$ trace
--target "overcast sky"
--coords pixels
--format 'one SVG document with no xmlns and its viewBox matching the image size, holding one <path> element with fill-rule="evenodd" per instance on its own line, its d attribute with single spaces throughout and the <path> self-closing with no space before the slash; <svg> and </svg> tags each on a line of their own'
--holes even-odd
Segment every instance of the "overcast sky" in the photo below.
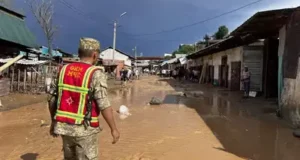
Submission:
<svg viewBox="0 0 300 160">
<path fill-rule="evenodd" d="M 117 30 L 117 49 L 121 50 L 133 56 L 132 49 L 136 45 L 139 53 L 142 52 L 144 56 L 160 56 L 165 53 L 169 53 L 177 49 L 179 44 L 185 43 L 190 44 L 202 39 L 205 34 L 213 34 L 220 25 L 226 25 L 232 31 L 255 13 L 259 11 L 300 6 L 300 0 L 264 0 L 235 12 L 197 25 L 174 31 L 151 35 L 146 35 L 148 34 L 171 30 L 183 26 L 195 23 L 219 15 L 256 1 L 257 0 L 53 0 L 55 11 L 54 21 L 59 27 L 59 31 L 54 42 L 54 46 L 62 49 L 68 52 L 76 53 L 80 37 L 93 37 L 100 41 L 102 49 L 112 46 L 113 38 L 113 20 L 119 17 L 124 11 L 128 13 L 119 19 L 119 26 Z M 27 17 L 26 22 L 37 38 L 37 42 L 41 45 L 45 45 L 45 38 L 39 26 L 27 7 L 23 0 L 16 0 L 14 8 L 24 10 Z M 64 1 L 68 4 L 63 3 Z"/>
</svg>

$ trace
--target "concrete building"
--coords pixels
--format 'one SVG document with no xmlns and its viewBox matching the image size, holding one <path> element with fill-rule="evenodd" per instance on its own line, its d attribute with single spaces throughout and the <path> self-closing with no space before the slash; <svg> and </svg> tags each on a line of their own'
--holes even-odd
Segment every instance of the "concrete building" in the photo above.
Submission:
<svg viewBox="0 0 300 160">
<path fill-rule="evenodd" d="M 124 61 L 125 66 L 130 67 L 131 67 L 133 62 L 134 58 L 127 54 L 119 50 L 115 50 L 114 55 L 113 57 L 113 50 L 110 46 L 108 49 L 106 49 L 100 53 L 100 58 L 104 60 L 105 61 L 114 60 L 112 59 L 119 61 Z"/>
<path fill-rule="evenodd" d="M 146 69 L 151 70 L 156 69 L 159 64 L 163 61 L 163 57 L 137 57 L 136 62 L 136 66 L 139 70 L 143 71 L 142 70 Z"/>
<path fill-rule="evenodd" d="M 240 83 L 240 78 L 243 66 L 248 66 L 250 71 L 253 75 L 251 79 L 251 90 L 262 92 L 262 74 L 263 70 L 262 66 L 263 52 L 263 42 L 257 42 L 249 45 L 245 45 L 237 47 L 232 48 L 227 44 L 235 43 L 234 38 L 229 38 L 210 46 L 191 55 L 187 56 L 188 60 L 188 68 L 196 68 L 205 74 L 203 78 L 203 83 L 210 83 L 214 85 L 228 88 L 231 90 L 241 90 L 242 86 Z"/>
<path fill-rule="evenodd" d="M 198 66 L 202 64 L 208 64 L 208 72 L 212 74 L 211 79 L 213 79 L 212 83 L 222 86 L 225 77 L 228 81 L 228 85 L 224 86 L 234 90 L 241 87 L 237 87 L 240 79 L 241 68 L 246 64 L 252 73 L 251 80 L 251 90 L 257 90 L 264 98 L 277 98 L 278 106 L 278 115 L 282 114 L 284 118 L 290 121 L 296 126 L 300 126 L 300 101 L 298 101 L 300 98 L 300 67 L 299 60 L 300 46 L 297 40 L 300 36 L 300 28 L 299 24 L 300 18 L 300 7 L 296 8 L 291 8 L 259 12 L 254 15 L 232 32 L 228 38 L 219 43 L 212 45 L 189 56 L 189 66 Z M 263 38 L 262 45 L 248 45 Z M 220 82 L 218 84 L 214 81 Z"/>
<path fill-rule="evenodd" d="M 132 67 L 134 58 L 127 54 L 119 50 L 115 50 L 115 53 L 114 50 L 110 47 L 100 53 L 100 57 L 99 58 L 103 60 L 103 65 L 105 66 L 105 70 L 109 72 L 115 72 L 117 77 L 119 78 L 120 76 L 120 71 L 124 66 L 128 67 Z"/>
<path fill-rule="evenodd" d="M 300 122 L 299 108 L 300 88 L 298 87 L 299 79 L 299 60 L 300 46 L 297 39 L 300 35 L 300 28 L 299 24 L 300 18 L 300 7 L 296 8 L 292 8 L 261 12 L 256 14 L 234 31 L 230 35 L 242 37 L 248 35 L 265 39 L 265 57 L 268 57 L 269 61 L 264 61 L 264 69 L 266 73 L 264 80 L 264 88 L 273 92 L 265 93 L 275 97 L 274 92 L 278 98 L 278 113 L 283 114 L 283 117 L 298 126 Z"/>
<path fill-rule="evenodd" d="M 165 52 L 164 57 L 171 57 L 172 55 L 172 53 L 166 53 Z"/>
</svg>

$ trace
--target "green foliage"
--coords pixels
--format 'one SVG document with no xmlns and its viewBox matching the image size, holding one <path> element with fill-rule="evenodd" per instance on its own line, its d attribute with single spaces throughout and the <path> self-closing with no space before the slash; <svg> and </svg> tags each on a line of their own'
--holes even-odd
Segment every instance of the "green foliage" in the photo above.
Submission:
<svg viewBox="0 0 300 160">
<path fill-rule="evenodd" d="M 195 47 L 191 45 L 181 45 L 178 50 L 174 51 L 172 54 L 174 57 L 175 55 L 176 54 L 186 54 L 191 53 L 195 51 Z"/>
<path fill-rule="evenodd" d="M 211 38 L 207 33 L 203 38 L 205 41 L 206 42 L 210 40 Z"/>
<path fill-rule="evenodd" d="M 164 60 L 169 60 L 173 58 L 173 56 L 166 56 L 165 55 Z"/>
<path fill-rule="evenodd" d="M 215 36 L 214 34 L 215 39 L 222 39 L 226 36 L 228 35 L 229 31 L 229 29 L 224 25 L 222 26 L 220 26 L 218 30 L 215 34 Z"/>
<path fill-rule="evenodd" d="M 209 44 L 209 40 L 211 39 L 211 35 L 210 37 L 207 33 L 203 38 L 205 41 L 205 46 L 206 48 Z"/>
</svg>

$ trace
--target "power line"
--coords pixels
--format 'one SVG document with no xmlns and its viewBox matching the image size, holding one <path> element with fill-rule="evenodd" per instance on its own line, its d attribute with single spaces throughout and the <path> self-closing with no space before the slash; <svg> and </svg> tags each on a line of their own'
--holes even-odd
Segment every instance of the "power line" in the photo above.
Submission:
<svg viewBox="0 0 300 160">
<path fill-rule="evenodd" d="M 95 23 L 97 23 L 97 21 L 87 14 L 86 14 L 81 10 L 77 8 L 71 4 L 67 2 L 65 1 L 67 0 L 59 0 L 59 2 L 71 10 L 75 12 L 83 17 L 88 19 L 94 22 Z M 142 41 L 159 42 L 177 42 L 181 40 L 156 40 L 142 39 L 136 38 L 125 32 L 119 31 L 117 32 L 120 33 L 124 35 L 126 35 L 127 39 L 129 39 L 137 41 Z M 99 33 L 102 35 L 106 37 L 107 37 L 109 36 Z M 124 47 L 126 46 L 122 45 L 120 45 Z"/>
<path fill-rule="evenodd" d="M 229 14 L 235 12 L 252 5 L 262 1 L 264 0 L 257 0 L 257 1 L 250 3 L 235 9 L 221 14 L 204 20 L 187 25 L 183 26 L 168 30 L 166 30 L 158 32 L 145 34 L 135 35 L 130 34 L 125 32 L 120 31 L 118 32 L 124 35 L 129 39 L 137 41 L 143 41 L 162 42 L 177 42 L 181 40 L 177 39 L 179 40 L 162 40 L 164 39 L 159 40 L 141 39 L 135 37 L 140 37 L 145 36 L 156 35 L 171 32 L 182 29 L 197 25 L 215 19 Z M 73 11 L 82 16 L 85 18 L 87 18 L 92 21 L 96 23 L 97 21 L 95 20 L 90 16 L 86 14 L 82 11 L 72 5 L 64 0 L 59 0 L 60 2 Z M 109 37 L 103 34 L 101 35 L 104 35 L 105 37 Z M 124 47 L 126 46 L 120 45 Z"/>
<path fill-rule="evenodd" d="M 95 20 L 90 16 L 89 15 L 84 13 L 85 12 L 77 8 L 71 4 L 69 3 L 65 0 L 59 0 L 59 1 L 70 9 L 79 14 L 95 22 L 97 21 Z M 105 17 L 101 17 L 103 18 L 107 20 L 109 20 Z"/>
<path fill-rule="evenodd" d="M 59 2 L 71 10 L 75 12 L 79 15 L 90 20 L 90 21 L 94 21 L 92 22 L 97 23 L 97 21 L 90 16 L 86 14 L 82 11 L 77 8 L 64 0 L 59 0 Z M 98 32 L 98 33 L 107 38 L 111 38 L 110 37 L 100 32 Z M 122 45 L 120 46 L 127 48 L 126 46 Z"/>
<path fill-rule="evenodd" d="M 235 9 L 221 14 L 210 18 L 190 24 L 174 28 L 175 29 L 166 30 L 158 32 L 152 33 L 143 34 L 137 35 L 131 35 L 136 37 L 145 36 L 156 35 L 166 33 L 175 31 L 179 30 L 193 26 L 210 21 L 214 19 L 216 19 L 223 16 L 227 15 L 240 10 L 252 5 L 260 2 L 264 0 L 258 0 L 256 1 L 255 1 L 240 7 Z"/>
<path fill-rule="evenodd" d="M 59 0 L 59 2 L 71 10 L 75 12 L 79 15 L 92 21 L 95 23 L 97 23 L 97 21 L 87 14 L 86 14 L 81 10 L 77 8 L 71 4 L 67 2 L 65 1 L 67 0 Z M 127 39 L 129 39 L 137 41 L 143 41 L 160 42 L 165 42 L 170 41 L 177 42 L 180 40 L 157 40 L 141 39 L 133 37 L 131 37 L 128 33 L 124 32 L 120 32 L 119 30 L 119 34 L 120 33 L 126 34 Z M 101 33 L 100 34 L 102 35 L 108 38 L 109 38 L 108 36 Z M 123 47 L 127 48 L 127 47 L 121 44 L 118 45 L 121 45 Z"/>
<path fill-rule="evenodd" d="M 67 0 L 59 0 L 60 2 L 68 8 L 80 15 L 84 17 L 89 19 L 90 20 L 96 23 L 97 21 L 87 14 L 86 14 L 81 10 L 77 8 L 71 4 L 67 2 L 65 1 Z M 126 35 L 127 39 L 130 39 L 138 41 L 140 40 L 145 41 L 161 42 L 172 41 L 177 42 L 180 40 L 157 40 L 141 39 L 133 37 L 129 34 L 125 32 L 119 31 L 117 32 L 120 33 L 121 33 Z"/>
</svg>

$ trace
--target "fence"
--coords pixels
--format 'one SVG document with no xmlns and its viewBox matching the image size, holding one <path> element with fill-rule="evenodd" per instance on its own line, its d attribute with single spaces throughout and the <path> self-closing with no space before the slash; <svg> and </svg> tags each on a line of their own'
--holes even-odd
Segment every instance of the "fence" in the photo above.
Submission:
<svg viewBox="0 0 300 160">
<path fill-rule="evenodd" d="M 57 74 L 58 67 L 56 66 L 52 66 L 50 70 L 48 65 L 33 65 L 35 66 L 27 65 L 15 65 L 11 67 L 10 67 L 8 71 L 8 76 L 10 79 L 10 92 L 14 92 L 32 94 L 36 94 L 45 93 L 46 89 L 46 79 L 48 78 L 54 79 Z"/>
</svg>

